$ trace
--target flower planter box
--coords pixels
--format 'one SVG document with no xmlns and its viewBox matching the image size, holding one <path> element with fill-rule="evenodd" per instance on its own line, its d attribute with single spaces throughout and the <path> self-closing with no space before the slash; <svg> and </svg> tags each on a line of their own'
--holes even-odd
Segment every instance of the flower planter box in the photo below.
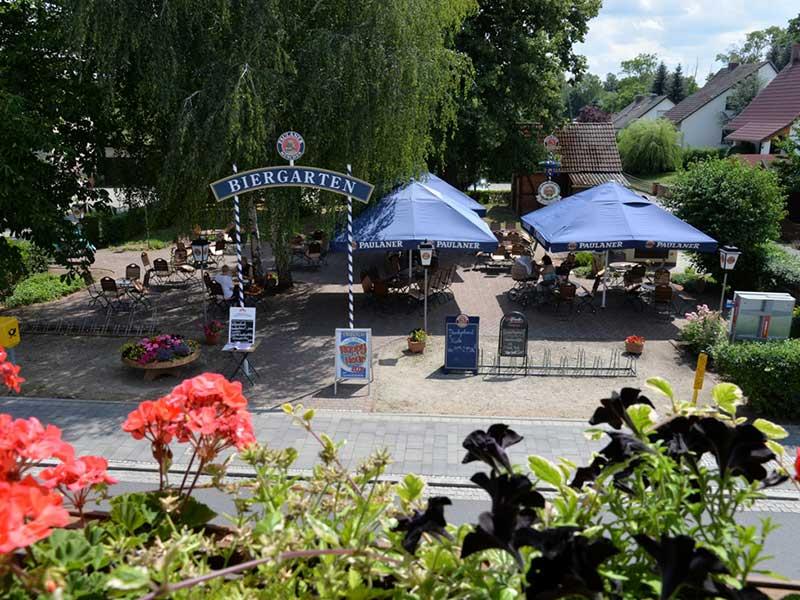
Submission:
<svg viewBox="0 0 800 600">
<path fill-rule="evenodd" d="M 160 362 L 154 362 L 146 364 L 141 364 L 133 360 L 123 357 L 122 362 L 130 367 L 144 371 L 144 381 L 151 381 L 161 376 L 168 375 L 179 377 L 181 368 L 194 362 L 200 355 L 200 350 L 199 348 L 189 355 L 176 360 Z"/>
<path fill-rule="evenodd" d="M 643 353 L 644 347 L 644 343 L 625 342 L 625 351 L 630 354 L 635 354 L 639 355 Z"/>
<path fill-rule="evenodd" d="M 408 351 L 414 354 L 423 353 L 427 342 L 421 341 L 423 342 L 414 341 L 409 338 L 407 339 L 408 345 Z"/>
</svg>

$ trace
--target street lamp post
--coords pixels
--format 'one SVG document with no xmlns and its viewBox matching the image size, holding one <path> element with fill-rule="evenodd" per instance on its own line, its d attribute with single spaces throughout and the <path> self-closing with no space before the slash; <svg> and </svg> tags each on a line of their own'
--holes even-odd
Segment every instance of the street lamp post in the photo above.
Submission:
<svg viewBox="0 0 800 600">
<path fill-rule="evenodd" d="M 424 269 L 423 295 L 424 299 L 424 329 L 427 335 L 428 329 L 427 315 L 428 285 L 428 268 L 432 262 L 433 252 L 433 245 L 429 242 L 424 242 L 419 244 L 418 248 L 420 253 L 420 261 Z"/>
<path fill-rule="evenodd" d="M 723 246 L 719 249 L 720 261 L 720 265 L 723 270 L 724 274 L 721 293 L 719 311 L 721 315 L 723 310 L 728 273 L 734 269 L 737 261 L 741 253 L 735 246 Z"/>
<path fill-rule="evenodd" d="M 200 237 L 192 241 L 191 245 L 194 264 L 200 266 L 201 272 L 201 286 L 202 294 L 203 316 L 203 324 L 205 327 L 207 320 L 206 301 L 204 271 L 207 265 L 209 253 L 209 241 L 204 238 Z"/>
</svg>

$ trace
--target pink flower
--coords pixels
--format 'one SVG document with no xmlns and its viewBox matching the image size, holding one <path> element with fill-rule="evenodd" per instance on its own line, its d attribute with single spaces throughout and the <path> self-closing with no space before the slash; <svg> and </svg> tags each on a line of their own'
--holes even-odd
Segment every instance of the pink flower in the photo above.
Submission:
<svg viewBox="0 0 800 600">
<path fill-rule="evenodd" d="M 118 481 L 107 473 L 108 464 L 106 459 L 98 456 L 84 456 L 67 462 L 63 462 L 56 467 L 43 469 L 40 474 L 44 486 L 50 488 L 62 487 L 73 492 L 99 484 L 114 484 Z"/>
</svg>

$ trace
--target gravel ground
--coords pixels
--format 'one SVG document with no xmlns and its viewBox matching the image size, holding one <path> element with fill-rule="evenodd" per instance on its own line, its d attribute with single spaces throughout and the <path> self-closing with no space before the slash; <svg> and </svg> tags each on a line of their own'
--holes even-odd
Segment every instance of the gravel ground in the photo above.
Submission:
<svg viewBox="0 0 800 600">
<path fill-rule="evenodd" d="M 544 418 L 588 418 L 596 407 L 599 399 L 623 387 L 645 388 L 645 382 L 649 377 L 660 376 L 668 380 L 679 394 L 688 397 L 692 393 L 693 371 L 685 362 L 680 351 L 669 341 L 648 341 L 644 353 L 636 362 L 637 375 L 633 377 L 566 377 L 548 376 L 445 374 L 441 371 L 444 341 L 442 337 L 431 337 L 423 355 L 408 354 L 404 339 L 387 345 L 380 351 L 375 371 L 376 387 L 375 411 L 384 412 L 509 416 Z M 579 348 L 585 350 L 589 365 L 597 357 L 607 362 L 614 350 L 621 350 L 621 344 L 602 342 L 537 342 L 529 344 L 530 361 L 535 363 L 547 348 L 556 363 L 563 354 L 573 365 Z M 497 338 L 481 338 L 485 361 L 491 364 Z M 669 401 L 653 391 L 649 396 L 662 415 L 669 407 Z M 701 399 L 709 396 L 716 377 L 708 374 Z"/>
</svg>

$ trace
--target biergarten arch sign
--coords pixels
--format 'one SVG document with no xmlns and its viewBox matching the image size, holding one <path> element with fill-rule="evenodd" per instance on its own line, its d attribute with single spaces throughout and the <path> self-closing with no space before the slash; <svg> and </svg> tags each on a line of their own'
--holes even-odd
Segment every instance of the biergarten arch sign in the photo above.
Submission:
<svg viewBox="0 0 800 600">
<path fill-rule="evenodd" d="M 348 243 L 348 318 L 349 329 L 337 329 L 337 338 L 339 332 L 355 334 L 354 324 L 353 271 L 353 252 L 356 246 L 353 239 L 353 220 L 352 199 L 367 203 L 375 186 L 352 176 L 350 164 L 347 165 L 347 174 L 314 167 L 295 166 L 294 161 L 302 157 L 305 151 L 305 141 L 300 133 L 293 131 L 286 131 L 277 139 L 276 148 L 281 157 L 290 163 L 286 166 L 273 166 L 254 169 L 239 173 L 234 164 L 232 175 L 209 184 L 217 202 L 233 197 L 234 219 L 236 242 L 237 270 L 239 281 L 243 281 L 242 264 L 239 194 L 266 189 L 284 187 L 306 187 L 336 193 L 347 197 L 348 219 L 347 223 Z M 244 295 L 239 293 L 239 306 L 244 308 Z M 348 377 L 342 377 L 337 370 L 334 385 L 339 381 Z M 371 350 L 366 358 L 371 366 Z M 366 373 L 371 374 L 370 368 Z"/>
</svg>

